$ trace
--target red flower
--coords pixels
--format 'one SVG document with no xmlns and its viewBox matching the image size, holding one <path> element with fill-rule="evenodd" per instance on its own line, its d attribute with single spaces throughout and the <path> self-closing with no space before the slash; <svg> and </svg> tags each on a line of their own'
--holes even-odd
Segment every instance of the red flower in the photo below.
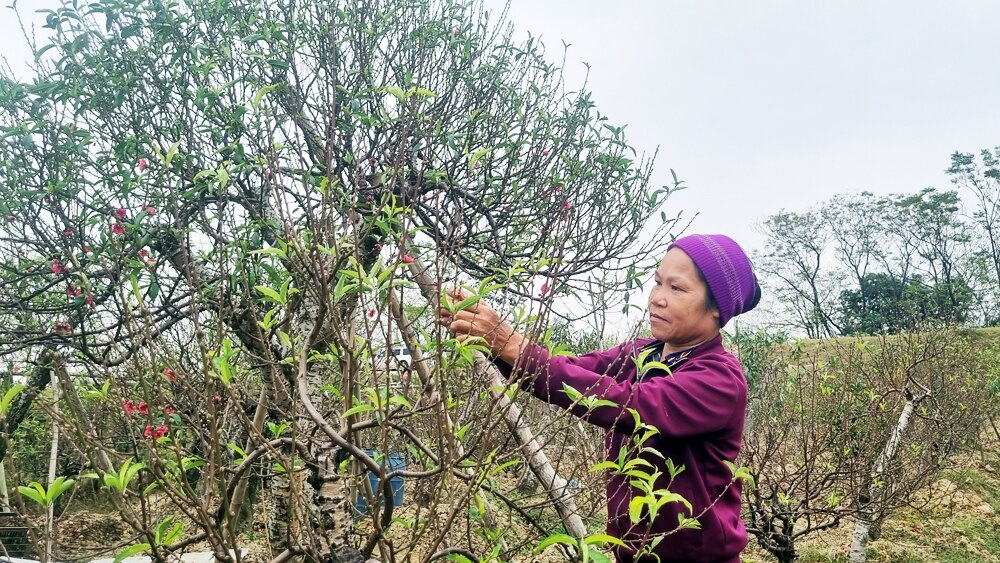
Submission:
<svg viewBox="0 0 1000 563">
<path fill-rule="evenodd" d="M 14 364 L 12 367 L 12 371 L 15 375 L 16 374 L 21 372 L 22 368 L 19 364 Z"/>
<path fill-rule="evenodd" d="M 152 438 L 153 434 L 153 429 L 152 425 L 146 425 L 144 432 L 144 436 L 147 438 Z"/>
<path fill-rule="evenodd" d="M 113 226 L 112 230 L 113 234 L 118 235 L 124 235 L 125 233 L 123 225 L 119 222 L 116 222 Z"/>
<path fill-rule="evenodd" d="M 72 237 L 75 231 L 71 228 L 67 227 L 64 231 L 63 233 L 64 237 Z"/>
<path fill-rule="evenodd" d="M 222 399 L 220 395 L 219 394 L 215 394 L 213 398 L 214 402 L 217 404 L 221 403 Z"/>
<path fill-rule="evenodd" d="M 12 222 L 17 218 L 12 214 L 8 214 L 7 217 L 7 221 Z"/>
<path fill-rule="evenodd" d="M 144 210 L 151 216 L 152 216 L 156 214 L 156 209 L 152 206 L 148 205 L 144 207 Z"/>
<path fill-rule="evenodd" d="M 140 402 L 138 406 L 138 411 L 140 414 L 147 415 L 149 414 L 149 410 L 148 405 L 146 402 Z"/>
<path fill-rule="evenodd" d="M 93 294 L 87 294 L 84 299 L 84 302 L 88 305 L 92 305 L 93 303 Z"/>
<path fill-rule="evenodd" d="M 374 247 L 377 251 L 381 251 L 382 247 L 382 244 L 380 243 L 375 243 Z"/>
<path fill-rule="evenodd" d="M 377 312 L 375 308 L 372 308 L 368 313 L 368 317 L 370 318 L 374 318 L 376 316 Z"/>
<path fill-rule="evenodd" d="M 128 415 L 134 414 L 137 411 L 136 406 L 132 400 L 123 400 L 123 411 Z"/>
<path fill-rule="evenodd" d="M 58 322 L 54 325 L 54 330 L 57 334 L 62 335 L 66 335 L 72 333 L 72 326 L 69 322 L 62 321 Z"/>
<path fill-rule="evenodd" d="M 155 430 L 155 439 L 159 439 L 166 435 L 168 431 L 167 425 L 160 424 L 162 425 L 157 426 Z"/>
<path fill-rule="evenodd" d="M 404 255 L 401 260 L 405 263 L 412 263 L 414 260 L 415 259 L 408 255 Z"/>
<path fill-rule="evenodd" d="M 146 258 L 148 255 L 148 250 L 144 248 L 139 250 L 138 255 L 142 258 Z"/>
<path fill-rule="evenodd" d="M 83 252 L 85 253 L 89 253 L 91 252 L 91 248 L 88 246 L 84 246 L 83 248 Z"/>
<path fill-rule="evenodd" d="M 53 259 L 51 265 L 52 273 L 57 275 L 63 273 L 65 270 L 58 259 Z"/>
<path fill-rule="evenodd" d="M 126 218 L 127 213 L 125 209 L 120 207 L 116 210 L 115 215 L 116 219 L 122 220 Z"/>
<path fill-rule="evenodd" d="M 176 411 L 172 407 L 168 405 L 164 405 L 164 413 L 167 415 L 171 415 L 175 413 Z"/>
<path fill-rule="evenodd" d="M 549 292 L 550 288 L 548 284 L 547 283 L 543 283 L 540 289 L 540 292 L 542 296 L 546 295 Z"/>
<path fill-rule="evenodd" d="M 165 368 L 162 373 L 165 378 L 170 382 L 175 382 L 177 381 L 177 377 L 171 369 L 167 368 Z"/>
<path fill-rule="evenodd" d="M 565 200 L 563 204 L 563 206 L 564 210 L 568 210 L 572 208 L 572 204 L 567 200 Z"/>
<path fill-rule="evenodd" d="M 550 152 L 549 150 L 544 150 L 542 153 L 543 156 L 548 156 Z"/>
<path fill-rule="evenodd" d="M 140 172 L 144 171 L 147 168 L 148 164 L 147 160 L 144 158 L 139 158 L 138 163 L 138 168 Z"/>
</svg>

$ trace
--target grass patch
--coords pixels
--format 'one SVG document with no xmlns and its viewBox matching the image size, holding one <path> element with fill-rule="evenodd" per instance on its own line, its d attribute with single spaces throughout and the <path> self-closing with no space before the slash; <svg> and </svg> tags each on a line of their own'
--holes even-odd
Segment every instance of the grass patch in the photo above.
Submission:
<svg viewBox="0 0 1000 563">
<path fill-rule="evenodd" d="M 839 555 L 833 555 L 812 549 L 805 549 L 797 560 L 800 563 L 845 563 L 848 561 L 847 557 Z"/>
</svg>

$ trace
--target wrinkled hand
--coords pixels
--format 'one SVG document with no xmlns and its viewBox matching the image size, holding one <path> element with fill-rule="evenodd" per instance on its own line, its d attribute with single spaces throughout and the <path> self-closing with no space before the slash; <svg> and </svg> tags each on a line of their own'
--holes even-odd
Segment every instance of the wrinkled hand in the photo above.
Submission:
<svg viewBox="0 0 1000 563">
<path fill-rule="evenodd" d="M 485 340 L 493 355 L 512 365 L 517 361 L 521 349 L 526 342 L 525 337 L 515 331 L 509 323 L 501 318 L 498 312 L 481 300 L 453 315 L 442 306 L 438 311 L 438 321 L 460 340 L 472 337 L 480 337 Z M 454 303 L 459 303 L 471 294 L 463 289 L 455 288 L 447 292 L 448 298 Z"/>
</svg>

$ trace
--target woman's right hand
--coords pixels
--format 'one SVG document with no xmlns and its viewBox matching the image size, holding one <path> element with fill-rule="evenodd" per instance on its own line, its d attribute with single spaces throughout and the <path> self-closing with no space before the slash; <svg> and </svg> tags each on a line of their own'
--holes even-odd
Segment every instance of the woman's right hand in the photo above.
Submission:
<svg viewBox="0 0 1000 563">
<path fill-rule="evenodd" d="M 522 348 L 527 342 L 526 338 L 515 331 L 511 325 L 500 316 L 498 312 L 481 300 L 468 307 L 453 314 L 443 307 L 438 309 L 438 319 L 457 339 L 462 340 L 469 337 L 478 337 L 484 339 L 492 354 L 511 365 L 515 364 Z M 455 303 L 461 302 L 472 294 L 460 288 L 454 288 L 447 292 L 448 299 Z"/>
</svg>

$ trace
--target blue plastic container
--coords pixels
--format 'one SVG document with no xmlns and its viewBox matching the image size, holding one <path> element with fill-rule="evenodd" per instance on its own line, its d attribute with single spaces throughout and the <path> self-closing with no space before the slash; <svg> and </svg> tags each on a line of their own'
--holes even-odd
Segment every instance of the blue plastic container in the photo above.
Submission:
<svg viewBox="0 0 1000 563">
<path fill-rule="evenodd" d="M 377 460 L 387 473 L 397 470 L 405 470 L 406 466 L 405 454 L 399 452 L 391 452 L 386 459 L 381 453 L 370 450 L 364 450 L 366 454 Z M 404 495 L 404 479 L 401 475 L 390 478 L 390 484 L 393 495 L 393 502 L 394 508 L 403 505 Z M 356 509 L 361 514 L 368 514 L 368 508 L 363 494 L 359 492 L 356 501 Z M 378 476 L 370 471 L 366 471 L 369 482 L 373 492 L 378 492 Z M 381 506 L 385 506 L 384 495 L 381 499 Z"/>
</svg>

